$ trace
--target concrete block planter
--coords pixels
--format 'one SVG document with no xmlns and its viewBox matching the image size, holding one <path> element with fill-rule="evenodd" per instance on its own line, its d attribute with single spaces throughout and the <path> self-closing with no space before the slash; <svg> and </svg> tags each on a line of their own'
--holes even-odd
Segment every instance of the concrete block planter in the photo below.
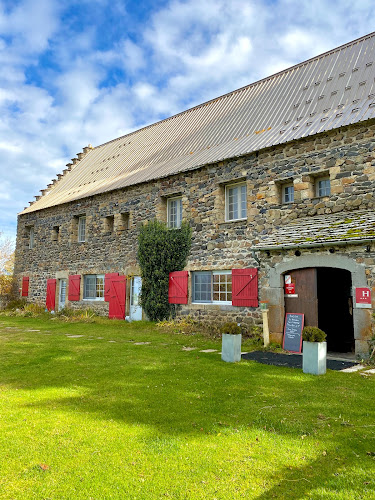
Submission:
<svg viewBox="0 0 375 500">
<path fill-rule="evenodd" d="M 237 362 L 241 360 L 241 348 L 242 334 L 228 334 L 222 333 L 222 352 L 221 357 L 223 361 L 228 362 Z"/>
<path fill-rule="evenodd" d="M 326 372 L 327 342 L 311 342 L 303 341 L 303 372 L 306 373 L 318 375 L 325 374 Z"/>
</svg>

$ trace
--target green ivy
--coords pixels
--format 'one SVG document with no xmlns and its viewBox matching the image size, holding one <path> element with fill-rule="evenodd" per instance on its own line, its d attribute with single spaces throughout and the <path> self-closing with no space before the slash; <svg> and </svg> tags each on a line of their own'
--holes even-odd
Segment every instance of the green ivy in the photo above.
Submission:
<svg viewBox="0 0 375 500">
<path fill-rule="evenodd" d="M 169 318 L 172 314 L 174 310 L 168 300 L 169 272 L 183 270 L 186 264 L 187 258 L 189 254 L 191 245 L 191 229 L 188 223 L 183 222 L 180 229 L 169 229 L 166 224 L 156 220 L 153 220 L 142 226 L 140 232 L 138 240 L 139 244 L 137 257 L 140 265 L 142 277 L 142 282 L 141 303 L 149 319 L 153 321 L 161 320 Z"/>
</svg>

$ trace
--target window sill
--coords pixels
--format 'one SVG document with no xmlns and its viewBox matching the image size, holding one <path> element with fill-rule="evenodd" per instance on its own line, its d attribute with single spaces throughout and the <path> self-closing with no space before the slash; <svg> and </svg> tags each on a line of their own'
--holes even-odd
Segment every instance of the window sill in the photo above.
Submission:
<svg viewBox="0 0 375 500">
<path fill-rule="evenodd" d="M 102 298 L 83 298 L 82 301 L 87 302 L 104 302 L 104 297 Z"/>
</svg>

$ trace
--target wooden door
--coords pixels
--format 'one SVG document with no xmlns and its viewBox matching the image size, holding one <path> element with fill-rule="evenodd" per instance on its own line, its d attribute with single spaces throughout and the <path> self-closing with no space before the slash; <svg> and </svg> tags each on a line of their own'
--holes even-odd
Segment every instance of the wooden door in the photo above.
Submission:
<svg viewBox="0 0 375 500">
<path fill-rule="evenodd" d="M 306 316 L 304 322 L 305 326 L 318 326 L 318 307 L 317 284 L 317 272 L 316 268 L 307 268 L 285 272 L 285 275 L 290 275 L 295 286 L 295 295 L 297 296 L 291 297 L 285 296 L 285 313 L 302 313 Z"/>
</svg>

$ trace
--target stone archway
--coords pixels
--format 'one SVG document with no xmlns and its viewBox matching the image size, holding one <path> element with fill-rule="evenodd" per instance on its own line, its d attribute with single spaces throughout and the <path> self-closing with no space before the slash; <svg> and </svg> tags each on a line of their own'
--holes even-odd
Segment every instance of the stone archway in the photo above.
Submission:
<svg viewBox="0 0 375 500">
<path fill-rule="evenodd" d="M 297 257 L 291 257 L 278 264 L 273 268 L 269 268 L 269 287 L 264 290 L 265 299 L 269 300 L 270 320 L 270 335 L 276 340 L 280 341 L 283 333 L 283 324 L 285 315 L 284 298 L 284 282 L 283 275 L 288 271 L 307 268 L 317 268 L 322 267 L 344 269 L 351 273 L 352 283 L 353 289 L 357 287 L 366 287 L 367 283 L 364 265 L 358 263 L 350 257 L 343 255 L 332 254 L 328 255 L 316 254 L 308 254 Z M 368 341 L 371 337 L 371 316 L 372 310 L 353 308 L 353 314 L 355 349 L 355 353 L 359 355 L 368 355 Z"/>
</svg>

